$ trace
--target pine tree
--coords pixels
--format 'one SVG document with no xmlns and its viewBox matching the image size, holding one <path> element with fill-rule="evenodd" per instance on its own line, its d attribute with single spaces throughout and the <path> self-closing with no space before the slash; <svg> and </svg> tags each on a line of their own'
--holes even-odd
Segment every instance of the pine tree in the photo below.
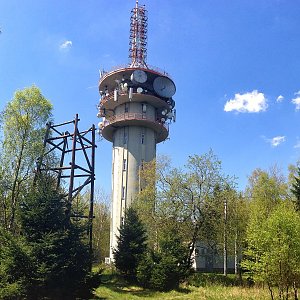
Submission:
<svg viewBox="0 0 300 300">
<path fill-rule="evenodd" d="M 294 200 L 295 206 L 297 211 L 300 211 L 300 167 L 298 167 L 297 176 L 298 177 L 294 176 L 294 180 L 295 180 L 292 186 L 291 192 L 293 193 L 295 197 L 295 202 Z"/>
<path fill-rule="evenodd" d="M 136 273 L 138 265 L 146 251 L 147 247 L 146 242 L 147 238 L 145 229 L 136 212 L 131 206 L 127 210 L 125 214 L 124 224 L 121 225 L 119 232 L 117 249 L 114 249 L 113 255 L 114 253 L 115 266 L 121 273 L 134 279 L 136 278 Z"/>
<path fill-rule="evenodd" d="M 30 294 L 30 299 L 40 299 L 44 297 L 52 299 L 73 299 L 77 291 L 81 288 L 89 269 L 89 253 L 87 244 L 83 242 L 82 236 L 84 228 L 71 222 L 66 215 L 66 202 L 63 198 L 61 193 L 54 188 L 50 178 L 39 178 L 33 190 L 26 198 L 21 207 L 20 216 L 22 228 L 22 233 L 31 250 L 31 256 L 34 261 L 34 272 Z"/>
</svg>

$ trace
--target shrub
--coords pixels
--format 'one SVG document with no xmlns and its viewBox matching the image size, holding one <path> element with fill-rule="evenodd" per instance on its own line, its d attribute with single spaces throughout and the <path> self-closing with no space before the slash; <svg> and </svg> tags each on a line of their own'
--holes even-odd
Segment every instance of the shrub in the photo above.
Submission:
<svg viewBox="0 0 300 300">
<path fill-rule="evenodd" d="M 30 279 L 33 265 L 31 260 L 29 251 L 20 238 L 19 239 L 13 236 L 8 232 L 3 231 L 0 227 L 0 299 L 18 299 L 23 297 L 27 292 L 30 283 Z"/>
<path fill-rule="evenodd" d="M 190 267 L 188 264 L 188 251 L 187 247 L 183 245 L 180 239 L 172 229 L 161 238 L 159 250 L 147 255 L 141 262 L 139 265 L 137 279 L 142 286 L 161 291 L 167 291 L 178 288 L 181 281 L 185 280 L 190 273 Z"/>
</svg>

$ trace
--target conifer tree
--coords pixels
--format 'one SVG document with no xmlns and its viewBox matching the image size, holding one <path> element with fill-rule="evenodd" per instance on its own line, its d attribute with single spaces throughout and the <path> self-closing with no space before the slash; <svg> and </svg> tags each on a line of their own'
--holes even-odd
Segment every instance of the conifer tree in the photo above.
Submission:
<svg viewBox="0 0 300 300">
<path fill-rule="evenodd" d="M 82 286 L 89 269 L 89 253 L 88 246 L 83 240 L 83 229 L 79 224 L 75 224 L 69 220 L 66 214 L 66 202 L 62 196 L 62 193 L 53 188 L 53 184 L 50 177 L 45 178 L 39 178 L 32 192 L 27 196 L 22 204 L 20 214 L 22 233 L 27 243 L 31 250 L 31 256 L 34 262 L 34 272 L 30 294 L 30 299 L 41 299 L 45 298 L 56 299 L 74 299 L 74 295 Z"/>
<path fill-rule="evenodd" d="M 180 237 L 176 228 L 172 228 L 166 232 L 164 232 L 159 242 L 159 248 L 155 251 L 150 251 L 141 262 L 138 267 L 137 276 L 138 282 L 143 286 L 157 290 L 166 291 L 178 288 L 181 281 L 185 280 L 189 275 L 191 271 L 191 266 L 188 259 L 189 251 L 187 245 L 184 245 Z"/>
<path fill-rule="evenodd" d="M 297 174 L 299 176 L 294 176 L 294 180 L 295 180 L 292 186 L 291 192 L 293 193 L 295 197 L 295 202 L 294 200 L 295 206 L 297 211 L 300 211 L 300 167 L 298 167 Z"/>
<path fill-rule="evenodd" d="M 135 280 L 138 265 L 146 251 L 147 247 L 146 242 L 147 238 L 145 229 L 136 212 L 132 207 L 131 207 L 126 210 L 124 222 L 121 226 L 119 232 L 117 249 L 114 249 L 114 255 L 115 265 L 118 270 L 123 274 L 131 277 Z"/>
<path fill-rule="evenodd" d="M 14 236 L 11 232 L 4 230 L 0 227 L 0 299 L 25 299 L 29 287 L 31 283 L 30 279 L 32 276 L 32 269 L 33 261 L 30 256 L 29 247 L 25 244 L 23 238 Z"/>
</svg>

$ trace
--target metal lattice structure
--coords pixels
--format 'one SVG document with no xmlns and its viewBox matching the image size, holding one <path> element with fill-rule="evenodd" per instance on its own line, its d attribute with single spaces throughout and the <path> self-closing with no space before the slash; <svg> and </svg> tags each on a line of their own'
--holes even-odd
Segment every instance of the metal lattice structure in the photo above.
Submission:
<svg viewBox="0 0 300 300">
<path fill-rule="evenodd" d="M 137 0 L 135 8 L 133 8 L 131 12 L 130 35 L 130 40 L 129 45 L 130 43 L 129 55 L 130 61 L 131 59 L 130 67 L 142 67 L 147 68 L 146 62 L 147 56 L 147 23 L 148 19 L 147 15 L 147 11 L 144 6 L 139 6 Z"/>
<path fill-rule="evenodd" d="M 93 214 L 94 192 L 95 170 L 95 126 L 93 125 L 87 130 L 83 131 L 79 131 L 78 124 L 80 120 L 77 113 L 75 119 L 70 121 L 59 124 L 48 123 L 46 129 L 46 133 L 44 141 L 44 155 L 38 159 L 37 166 L 37 174 L 43 172 L 52 173 L 56 179 L 56 187 L 66 191 L 64 197 L 67 202 L 67 209 L 66 214 L 70 217 L 79 219 L 83 218 L 88 220 L 88 231 L 90 247 L 90 251 L 92 251 L 92 226 Z M 83 214 L 76 209 L 75 201 L 83 189 L 89 186 L 90 191 L 87 215 Z M 47 164 L 47 158 L 52 155 L 57 158 L 58 163 L 55 167 Z M 83 182 L 79 181 L 83 179 Z"/>
</svg>

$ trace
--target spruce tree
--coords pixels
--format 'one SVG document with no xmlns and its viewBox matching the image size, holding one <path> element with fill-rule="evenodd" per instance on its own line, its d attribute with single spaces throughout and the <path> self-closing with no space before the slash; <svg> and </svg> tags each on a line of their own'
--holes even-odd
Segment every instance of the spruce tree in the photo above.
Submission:
<svg viewBox="0 0 300 300">
<path fill-rule="evenodd" d="M 74 299 L 76 293 L 82 286 L 89 269 L 89 253 L 88 246 L 83 240 L 83 228 L 79 225 L 72 223 L 66 213 L 66 202 L 61 193 L 55 189 L 51 178 L 39 178 L 31 193 L 28 194 L 21 207 L 20 216 L 22 228 L 22 233 L 31 250 L 31 256 L 34 261 L 34 272 L 30 294 L 30 299 L 40 299 L 44 298 L 57 299 Z"/>
<path fill-rule="evenodd" d="M 143 286 L 157 290 L 166 291 L 178 288 L 181 281 L 185 280 L 189 275 L 191 271 L 191 266 L 189 263 L 189 250 L 186 244 L 184 245 L 176 229 L 172 228 L 163 234 L 159 242 L 159 248 L 155 251 L 151 251 L 141 262 L 138 267 L 137 278 L 139 283 Z"/>
<path fill-rule="evenodd" d="M 124 222 L 121 226 L 119 230 L 119 235 L 117 238 L 118 243 L 117 248 L 113 250 L 115 265 L 118 271 L 122 273 L 123 275 L 131 277 L 132 279 L 136 279 L 136 273 L 138 265 L 145 253 L 147 248 L 146 242 L 147 238 L 145 229 L 137 214 L 136 210 L 131 207 L 126 210 Z"/>
<path fill-rule="evenodd" d="M 29 248 L 24 242 L 22 238 L 18 236 L 14 236 L 10 231 L 4 230 L 0 227 L 0 299 L 25 299 L 27 294 L 28 289 L 31 283 L 30 279 L 32 276 L 32 271 L 33 261 L 30 255 Z"/>
<path fill-rule="evenodd" d="M 295 198 L 295 202 L 294 200 L 295 206 L 297 211 L 300 211 L 300 167 L 298 167 L 297 175 L 299 176 L 294 176 L 294 180 L 295 180 L 293 184 L 292 185 L 291 192 L 294 194 Z"/>
</svg>

